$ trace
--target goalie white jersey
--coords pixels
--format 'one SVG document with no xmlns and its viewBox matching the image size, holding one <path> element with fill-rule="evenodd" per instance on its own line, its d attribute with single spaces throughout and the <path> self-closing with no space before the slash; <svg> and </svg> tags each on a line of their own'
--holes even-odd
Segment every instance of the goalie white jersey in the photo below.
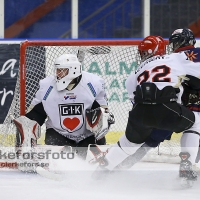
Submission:
<svg viewBox="0 0 200 200">
<path fill-rule="evenodd" d="M 85 120 L 85 115 L 86 109 L 91 109 L 92 105 L 95 100 L 102 106 L 107 106 L 107 99 L 105 91 L 105 84 L 103 79 L 96 75 L 86 72 L 82 72 L 82 77 L 78 85 L 73 89 L 69 91 L 67 90 L 60 91 L 58 92 L 56 88 L 55 78 L 52 76 L 46 78 L 40 81 L 40 88 L 37 92 L 36 95 L 31 104 L 36 105 L 42 103 L 45 111 L 48 117 L 46 124 L 47 129 L 52 128 L 56 130 L 59 133 L 74 141 L 78 142 L 91 135 L 93 135 L 93 133 L 86 129 Z"/>
<path fill-rule="evenodd" d="M 200 70 L 199 72 L 200 65 L 199 63 L 195 63 L 189 60 L 185 53 L 181 52 L 182 53 L 173 53 L 169 55 L 157 56 L 152 57 L 146 60 L 140 65 L 136 71 L 131 74 L 127 79 L 125 84 L 129 95 L 130 100 L 134 103 L 134 93 L 133 93 L 135 90 L 137 85 L 139 85 L 143 82 L 154 82 L 160 90 L 167 86 L 171 85 L 172 86 L 180 89 L 180 92 L 176 95 L 178 95 L 178 102 L 181 103 L 181 97 L 183 89 L 181 85 L 181 84 L 182 79 L 187 75 L 185 74 L 191 75 L 196 77 L 200 77 Z"/>
</svg>

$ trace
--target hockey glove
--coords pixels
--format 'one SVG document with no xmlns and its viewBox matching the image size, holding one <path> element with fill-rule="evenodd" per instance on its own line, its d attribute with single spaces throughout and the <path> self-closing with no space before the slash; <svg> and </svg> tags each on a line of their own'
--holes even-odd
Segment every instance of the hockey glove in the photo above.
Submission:
<svg viewBox="0 0 200 200">
<path fill-rule="evenodd" d="M 111 113 L 107 112 L 104 108 L 100 107 L 99 108 L 93 109 L 87 109 L 86 112 L 86 129 L 90 130 L 93 134 L 94 133 L 96 139 L 99 140 L 105 136 L 108 132 L 111 124 L 114 124 L 115 120 L 114 119 L 114 115 Z"/>
</svg>

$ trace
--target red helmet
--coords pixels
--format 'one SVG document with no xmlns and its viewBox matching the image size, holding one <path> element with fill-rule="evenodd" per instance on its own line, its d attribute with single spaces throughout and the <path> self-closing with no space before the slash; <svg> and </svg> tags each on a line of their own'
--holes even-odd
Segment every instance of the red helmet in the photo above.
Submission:
<svg viewBox="0 0 200 200">
<path fill-rule="evenodd" d="M 164 40 L 161 36 L 148 36 L 142 40 L 138 47 L 139 53 L 141 57 L 142 62 L 143 61 L 150 57 L 157 55 L 164 55 L 166 52 L 166 46 Z"/>
</svg>

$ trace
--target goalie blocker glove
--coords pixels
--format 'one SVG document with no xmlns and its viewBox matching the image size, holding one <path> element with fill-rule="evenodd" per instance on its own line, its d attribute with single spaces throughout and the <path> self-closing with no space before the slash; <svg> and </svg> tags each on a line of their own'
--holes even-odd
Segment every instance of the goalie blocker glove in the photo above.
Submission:
<svg viewBox="0 0 200 200">
<path fill-rule="evenodd" d="M 11 115 L 12 120 L 15 125 L 17 129 L 16 138 L 16 146 L 15 144 L 16 150 L 16 154 L 18 158 L 17 162 L 18 164 L 18 168 L 20 171 L 27 172 L 35 172 L 36 168 L 39 166 L 39 162 L 35 156 L 34 148 L 37 144 L 37 139 L 39 139 L 41 135 L 41 128 L 39 124 L 35 121 L 30 119 L 25 116 L 19 116 L 21 117 L 15 119 Z"/>
<path fill-rule="evenodd" d="M 111 113 L 107 111 L 108 110 L 101 107 L 99 107 L 95 109 L 87 109 L 86 112 L 86 129 L 90 130 L 93 134 L 94 133 L 96 139 L 99 140 L 105 136 L 108 132 L 110 127 L 110 125 L 115 123 L 114 115 Z"/>
</svg>

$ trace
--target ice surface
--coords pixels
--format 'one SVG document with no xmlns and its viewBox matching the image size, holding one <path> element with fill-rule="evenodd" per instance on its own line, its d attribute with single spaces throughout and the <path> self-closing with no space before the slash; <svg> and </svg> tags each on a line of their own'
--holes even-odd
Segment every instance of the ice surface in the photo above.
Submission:
<svg viewBox="0 0 200 200">
<path fill-rule="evenodd" d="M 0 169 L 0 186 L 1 190 L 0 199 L 7 200 L 15 199 L 16 200 L 56 200 L 60 199 L 71 200 L 158 200 L 167 200 L 171 199 L 180 200 L 198 199 L 200 186 L 200 181 L 195 182 L 194 186 L 189 189 L 182 189 L 179 183 L 178 176 L 178 164 L 151 163 L 145 162 L 138 163 L 130 170 L 112 174 L 104 180 L 96 181 L 91 179 L 91 174 L 97 166 L 89 166 L 87 163 L 77 160 L 70 163 L 65 163 L 59 162 L 53 166 L 60 169 L 57 171 L 64 173 L 63 177 L 63 181 L 55 181 L 44 178 L 36 174 L 27 174 L 16 170 Z"/>
</svg>

